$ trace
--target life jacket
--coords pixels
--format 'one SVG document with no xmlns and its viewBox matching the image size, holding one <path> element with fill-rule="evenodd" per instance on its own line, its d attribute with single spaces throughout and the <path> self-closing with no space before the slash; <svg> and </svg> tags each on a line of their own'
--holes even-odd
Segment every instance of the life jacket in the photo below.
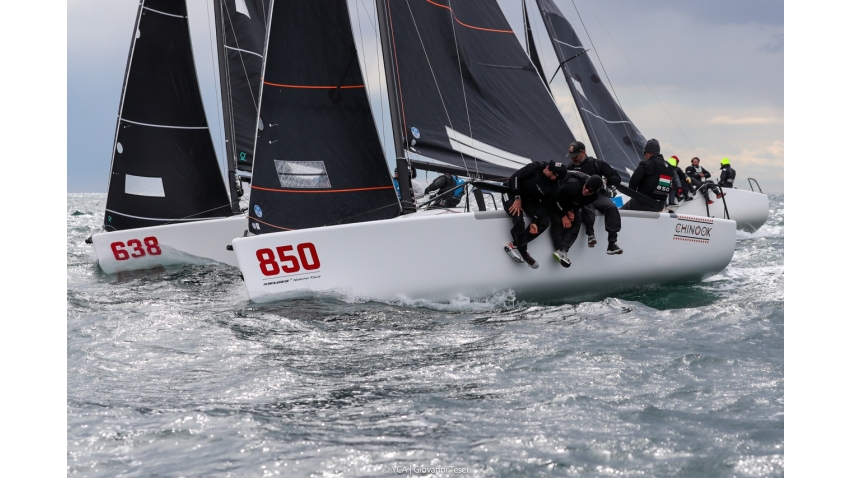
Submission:
<svg viewBox="0 0 850 478">
<path fill-rule="evenodd" d="M 458 198 L 462 197 L 462 196 L 464 192 L 464 188 L 462 187 L 458 187 L 458 188 L 454 190 L 453 197 Z M 451 177 L 454 181 L 454 186 L 459 186 L 465 183 L 466 182 L 462 180 L 456 176 L 452 175 Z"/>
</svg>

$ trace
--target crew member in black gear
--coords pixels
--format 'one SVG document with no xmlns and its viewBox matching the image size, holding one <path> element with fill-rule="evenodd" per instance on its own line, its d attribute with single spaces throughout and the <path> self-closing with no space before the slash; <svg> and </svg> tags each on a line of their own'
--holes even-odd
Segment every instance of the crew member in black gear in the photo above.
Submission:
<svg viewBox="0 0 850 478">
<path fill-rule="evenodd" d="M 736 171 L 731 167 L 730 162 L 728 158 L 723 158 L 721 161 L 721 173 L 719 182 L 719 186 L 733 188 L 736 175 Z"/>
<path fill-rule="evenodd" d="M 690 200 L 689 196 L 691 179 L 684 173 L 679 166 L 679 160 L 677 156 L 673 155 L 667 160 L 674 168 L 675 175 L 674 188 L 671 192 L 669 199 L 669 204 L 673 204 L 678 200 L 682 200 L 686 201 Z"/>
<path fill-rule="evenodd" d="M 567 172 L 564 164 L 559 162 L 551 161 L 549 163 L 543 162 L 533 162 L 516 171 L 509 179 L 506 184 L 511 190 L 510 196 L 503 194 L 503 203 L 504 209 L 510 216 L 513 222 L 511 233 L 513 240 L 503 248 L 514 261 L 525 262 L 535 270 L 540 265 L 527 253 L 527 244 L 539 236 L 549 225 L 547 206 L 555 197 L 558 191 L 558 179 L 564 178 Z M 530 216 L 531 221 L 526 229 L 523 212 Z"/>
<path fill-rule="evenodd" d="M 707 203 L 713 205 L 713 201 L 709 199 L 707 189 L 711 189 L 715 194 L 716 198 L 722 198 L 723 194 L 714 182 L 710 180 L 711 176 L 710 172 L 700 166 L 700 158 L 694 157 L 691 161 L 691 166 L 688 166 L 685 171 L 687 176 L 691 179 L 691 184 L 695 187 L 697 191 L 701 189 Z"/>
<path fill-rule="evenodd" d="M 622 250 L 616 245 L 618 233 L 621 229 L 621 220 L 618 208 L 606 193 L 604 184 L 600 189 L 596 199 L 591 206 L 581 210 L 581 216 L 588 238 L 588 247 L 594 247 L 597 243 L 594 228 L 596 217 L 594 209 L 601 212 L 605 219 L 605 229 L 608 234 L 608 252 L 618 254 L 622 254 Z M 612 189 L 621 183 L 620 175 L 605 161 L 587 156 L 584 143 L 576 141 L 569 146 L 569 155 L 572 161 L 567 166 L 567 171 L 579 171 L 587 175 L 597 175 L 604 179 L 608 189 Z"/>
<path fill-rule="evenodd" d="M 626 210 L 648 211 L 659 212 L 663 210 L 665 201 L 669 194 L 672 184 L 674 169 L 663 157 L 660 153 L 660 145 L 657 139 L 649 139 L 644 147 L 644 159 L 637 167 L 631 177 L 628 187 L 646 196 L 659 202 L 662 206 L 656 207 L 644 203 L 635 198 L 631 198 L 621 209 Z"/>
<path fill-rule="evenodd" d="M 456 190 L 449 193 L 447 192 L 453 189 L 457 184 L 457 176 L 449 174 L 443 174 L 435 179 L 433 182 L 424 189 L 424 194 L 426 195 L 433 191 L 437 191 L 437 196 L 447 193 L 447 194 L 430 205 L 427 209 L 446 208 L 454 207 L 459 204 L 461 197 L 455 194 Z"/>
<path fill-rule="evenodd" d="M 555 258 L 564 267 L 570 267 L 571 263 L 567 255 L 569 250 L 578 236 L 582 221 L 580 217 L 582 210 L 594 203 L 601 194 L 604 184 L 600 176 L 596 175 L 589 176 L 577 171 L 570 171 L 565 179 L 560 182 L 560 190 L 555 200 L 549 208 L 549 212 L 551 224 L 550 232 L 555 250 L 553 254 Z"/>
</svg>

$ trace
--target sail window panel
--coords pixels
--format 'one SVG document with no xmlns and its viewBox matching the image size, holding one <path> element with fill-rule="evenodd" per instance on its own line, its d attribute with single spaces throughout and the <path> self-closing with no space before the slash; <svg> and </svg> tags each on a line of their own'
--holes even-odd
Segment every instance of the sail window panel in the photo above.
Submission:
<svg viewBox="0 0 850 478">
<path fill-rule="evenodd" d="M 332 188 L 328 175 L 326 167 L 323 161 L 288 161 L 274 160 L 275 165 L 281 188 L 311 189 L 318 188 Z"/>
<path fill-rule="evenodd" d="M 125 177 L 125 194 L 153 197 L 165 197 L 162 178 L 158 177 L 148 177 L 136 176 L 127 174 Z"/>
</svg>

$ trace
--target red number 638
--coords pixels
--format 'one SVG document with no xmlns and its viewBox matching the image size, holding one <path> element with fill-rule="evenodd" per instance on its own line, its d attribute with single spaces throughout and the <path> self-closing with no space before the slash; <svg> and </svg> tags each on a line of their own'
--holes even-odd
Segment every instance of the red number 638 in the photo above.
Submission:
<svg viewBox="0 0 850 478">
<path fill-rule="evenodd" d="M 127 260 L 131 258 L 140 258 L 146 255 L 160 255 L 162 251 L 158 244 L 157 238 L 153 236 L 144 238 L 142 241 L 135 239 L 128 240 L 125 246 L 125 242 L 114 242 L 110 244 L 111 249 L 116 260 L 120 261 Z M 131 248 L 131 251 L 126 250 L 125 247 Z"/>
<path fill-rule="evenodd" d="M 294 273 L 303 269 L 307 271 L 317 270 L 320 266 L 320 261 L 315 246 L 311 243 L 302 243 L 294 247 L 291 245 L 276 247 L 277 260 L 275 256 L 275 252 L 268 248 L 261 249 L 256 251 L 256 255 L 262 273 L 267 276 L 277 275 L 282 271 L 285 273 Z M 294 248 L 297 252 L 297 255 L 291 254 Z"/>
</svg>

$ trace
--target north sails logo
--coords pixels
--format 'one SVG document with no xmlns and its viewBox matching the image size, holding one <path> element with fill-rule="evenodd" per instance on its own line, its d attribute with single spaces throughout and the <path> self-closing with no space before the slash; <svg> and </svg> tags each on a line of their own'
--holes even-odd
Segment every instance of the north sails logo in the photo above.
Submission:
<svg viewBox="0 0 850 478">
<path fill-rule="evenodd" d="M 678 221 L 675 227 L 675 232 L 673 236 L 674 240 L 679 240 L 689 242 L 693 242 L 705 244 L 709 243 L 713 224 L 713 219 L 703 217 L 683 216 L 677 216 Z"/>
</svg>

